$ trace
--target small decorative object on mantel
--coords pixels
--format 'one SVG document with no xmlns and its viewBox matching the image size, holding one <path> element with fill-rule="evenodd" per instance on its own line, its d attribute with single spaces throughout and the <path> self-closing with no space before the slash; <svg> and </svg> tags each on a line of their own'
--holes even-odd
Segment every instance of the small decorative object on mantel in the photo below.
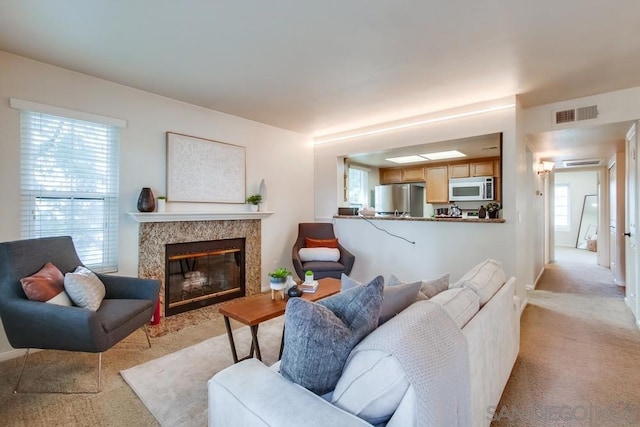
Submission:
<svg viewBox="0 0 640 427">
<path fill-rule="evenodd" d="M 499 210 L 501 209 L 501 205 L 499 203 L 493 202 L 489 202 L 488 204 L 487 202 L 486 210 L 489 218 L 492 219 L 498 218 L 499 214 Z"/>
<path fill-rule="evenodd" d="M 288 276 L 292 274 L 284 267 L 281 267 L 269 273 L 270 279 L 270 288 L 272 291 L 272 300 L 276 299 L 275 298 L 275 291 L 279 291 L 282 300 L 284 299 L 284 295 L 286 284 L 287 275 Z"/>
<path fill-rule="evenodd" d="M 262 200 L 262 196 L 259 194 L 253 194 L 248 197 L 246 201 L 249 203 L 251 211 L 256 212 L 259 210 L 259 205 Z"/>
<path fill-rule="evenodd" d="M 166 211 L 166 197 L 164 196 L 160 196 L 157 198 L 156 205 L 156 212 L 160 213 Z"/>
<path fill-rule="evenodd" d="M 268 210 L 267 201 L 267 192 L 266 183 L 264 179 L 262 179 L 259 185 L 259 189 L 258 193 L 261 197 L 261 207 L 264 211 Z"/>
<path fill-rule="evenodd" d="M 155 203 L 155 199 L 152 190 L 148 187 L 144 187 L 141 191 L 137 203 L 137 207 L 138 211 L 143 212 L 154 212 L 156 204 Z"/>
<path fill-rule="evenodd" d="M 481 205 L 478 211 L 478 218 L 481 219 L 485 219 L 486 217 L 486 210 L 484 206 L 482 205 Z"/>
</svg>

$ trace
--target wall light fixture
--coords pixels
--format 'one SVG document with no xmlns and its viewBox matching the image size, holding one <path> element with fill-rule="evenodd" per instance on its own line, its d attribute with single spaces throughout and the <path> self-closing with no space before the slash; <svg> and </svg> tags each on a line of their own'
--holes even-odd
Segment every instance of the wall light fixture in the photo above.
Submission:
<svg viewBox="0 0 640 427">
<path fill-rule="evenodd" d="M 544 161 L 537 165 L 537 174 L 543 176 L 541 177 L 546 178 L 554 168 L 555 164 L 554 162 Z"/>
</svg>

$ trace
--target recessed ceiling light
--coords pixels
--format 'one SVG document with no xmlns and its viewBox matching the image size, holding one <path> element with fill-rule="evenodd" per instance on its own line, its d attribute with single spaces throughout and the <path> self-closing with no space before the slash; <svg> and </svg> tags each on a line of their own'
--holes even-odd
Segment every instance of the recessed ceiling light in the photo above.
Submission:
<svg viewBox="0 0 640 427">
<path fill-rule="evenodd" d="M 453 158 L 466 157 L 466 155 L 456 150 L 450 151 L 436 152 L 434 153 L 420 154 L 420 156 L 426 159 L 431 160 L 437 160 L 448 159 Z"/>
<path fill-rule="evenodd" d="M 425 160 L 426 159 L 417 155 L 413 155 L 409 156 L 403 156 L 384 159 L 392 162 L 401 164 L 404 163 L 420 162 Z"/>
</svg>

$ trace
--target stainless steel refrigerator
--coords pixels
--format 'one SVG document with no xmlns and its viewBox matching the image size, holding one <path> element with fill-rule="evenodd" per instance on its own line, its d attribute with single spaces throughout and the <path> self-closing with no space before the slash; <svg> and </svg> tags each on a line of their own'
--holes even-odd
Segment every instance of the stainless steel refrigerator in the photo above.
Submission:
<svg viewBox="0 0 640 427">
<path fill-rule="evenodd" d="M 391 184 L 375 186 L 375 206 L 376 214 L 381 215 L 409 215 L 413 217 L 422 217 L 424 206 L 424 187 L 417 184 Z"/>
</svg>

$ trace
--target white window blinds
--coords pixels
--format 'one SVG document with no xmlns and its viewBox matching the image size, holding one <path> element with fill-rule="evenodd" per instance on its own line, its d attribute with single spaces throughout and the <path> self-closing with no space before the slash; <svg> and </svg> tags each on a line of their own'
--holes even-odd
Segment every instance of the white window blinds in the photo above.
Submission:
<svg viewBox="0 0 640 427">
<path fill-rule="evenodd" d="M 117 271 L 118 237 L 118 223 L 119 129 L 113 126 L 29 111 L 21 111 L 21 232 L 23 238 L 33 238 L 66 235 L 72 236 L 79 257 L 86 266 L 96 272 Z"/>
</svg>

